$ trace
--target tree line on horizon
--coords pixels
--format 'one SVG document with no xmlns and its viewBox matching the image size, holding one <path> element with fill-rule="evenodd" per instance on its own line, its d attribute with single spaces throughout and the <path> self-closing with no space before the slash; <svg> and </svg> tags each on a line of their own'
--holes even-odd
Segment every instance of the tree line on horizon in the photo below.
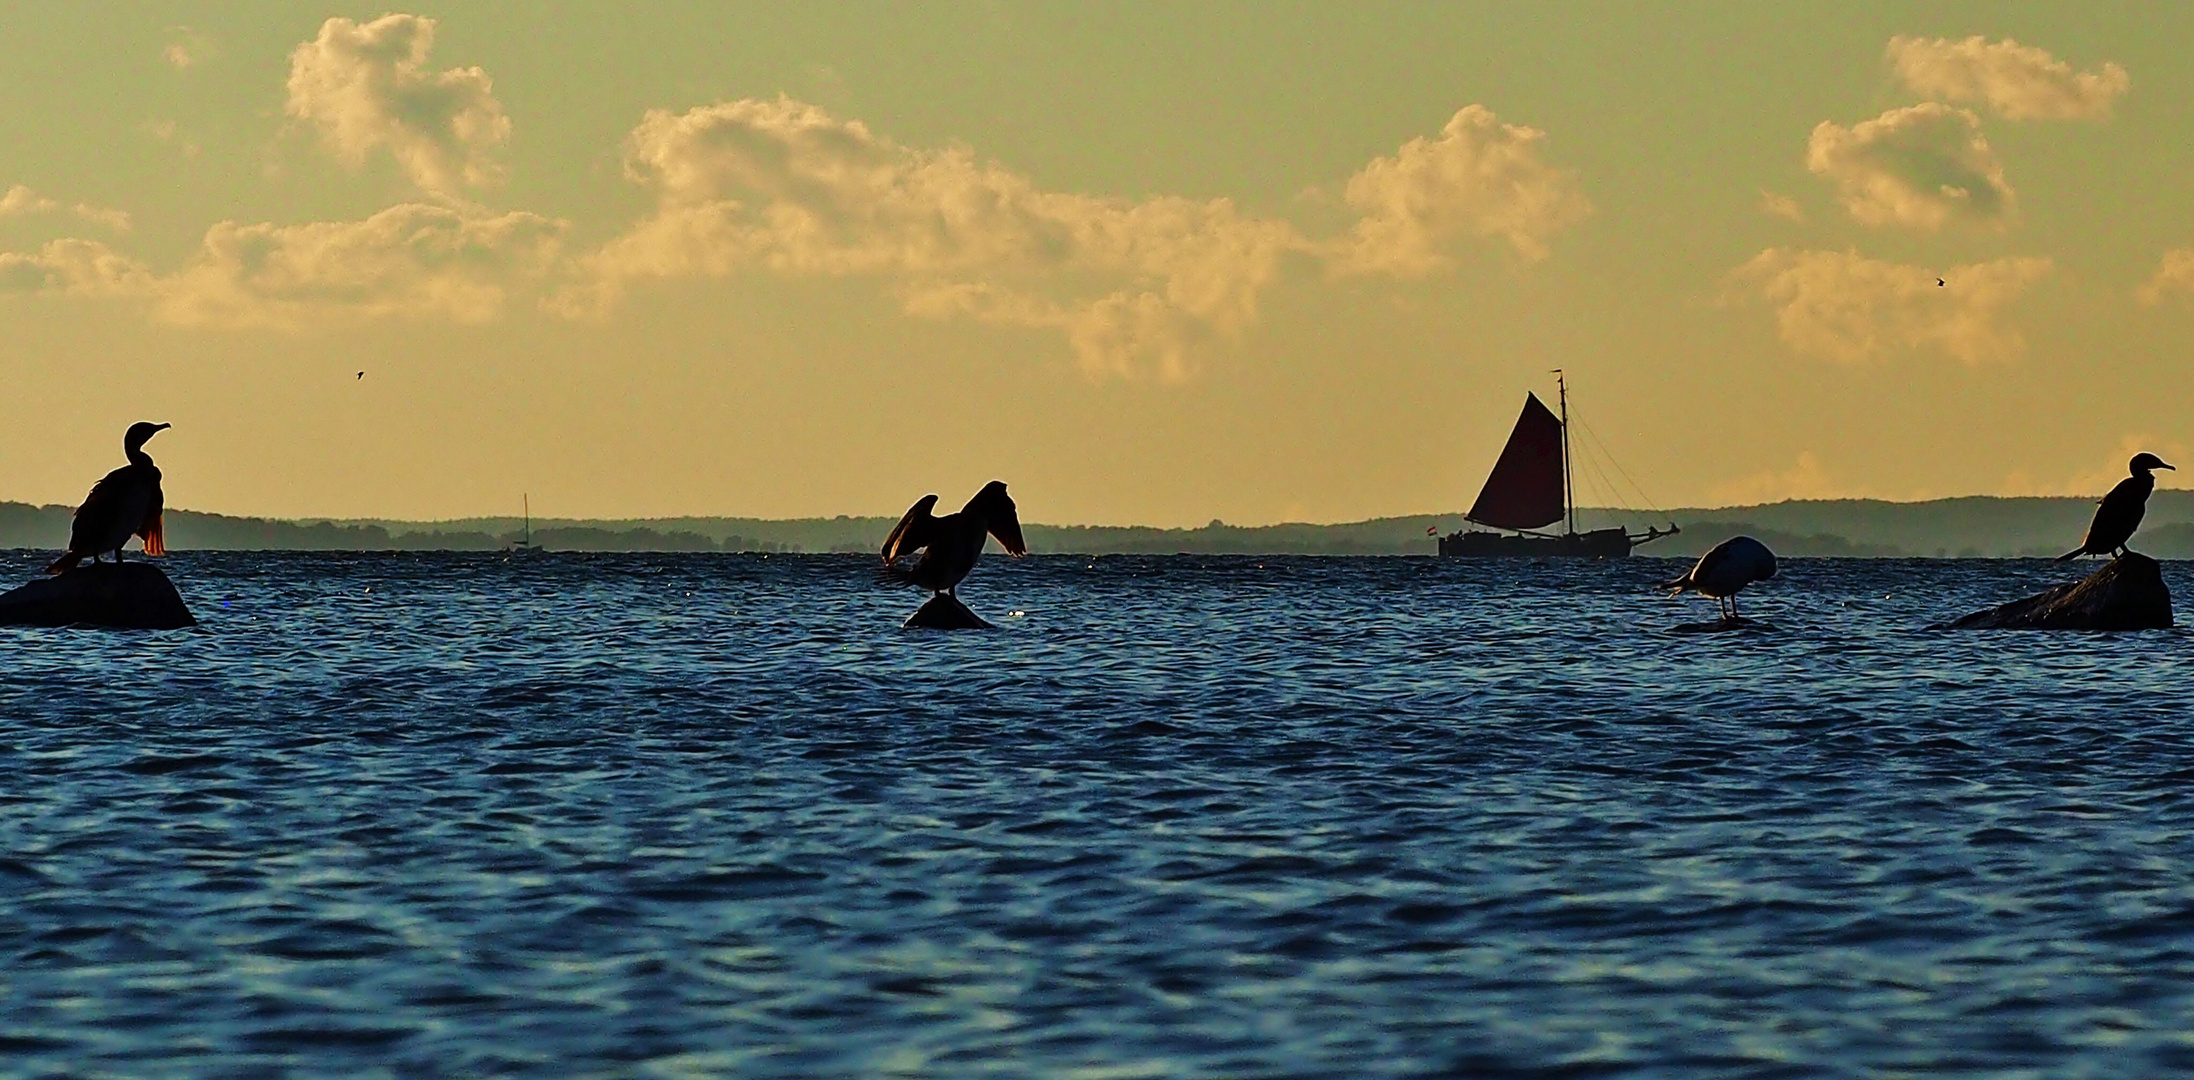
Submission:
<svg viewBox="0 0 2194 1080">
<path fill-rule="evenodd" d="M 1655 518 L 1580 509 L 1581 529 L 1621 522 L 1636 530 L 1673 519 L 1682 534 L 1637 549 L 1640 556 L 1693 557 L 1729 536 L 1751 534 L 1780 554 L 1796 557 L 2049 557 L 2077 544 L 2093 504 L 2088 499 L 1970 497 L 1913 503 L 1849 500 L 1787 502 L 1735 508 L 1679 509 Z M 1218 521 L 1192 528 L 1028 524 L 1023 529 L 1036 552 L 1091 554 L 1389 555 L 1434 553 L 1434 535 L 1463 525 L 1460 513 L 1395 517 L 1340 524 L 1231 525 Z M 536 548 L 590 552 L 784 552 L 873 554 L 896 518 L 842 516 L 806 519 L 688 518 L 543 522 L 531 531 Z M 167 514 L 168 545 L 175 550 L 428 551 L 490 552 L 508 549 L 521 535 L 518 519 L 487 518 L 440 522 L 285 520 L 170 510 Z M 2159 558 L 2194 558 L 2194 491 L 2158 491 L 2134 546 Z M 0 502 L 0 548 L 58 550 L 66 543 L 73 507 Z"/>
</svg>

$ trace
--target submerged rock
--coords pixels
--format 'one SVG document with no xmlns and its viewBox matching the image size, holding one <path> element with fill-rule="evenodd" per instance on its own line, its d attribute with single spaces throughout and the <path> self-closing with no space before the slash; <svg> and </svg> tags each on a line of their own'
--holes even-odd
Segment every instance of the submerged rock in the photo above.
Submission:
<svg viewBox="0 0 2194 1080">
<path fill-rule="evenodd" d="M 2052 588 L 2044 593 L 1963 617 L 1938 627 L 1950 629 L 2032 629 L 2121 630 L 2163 629 L 2174 626 L 2170 595 L 2156 560 L 2130 552 L 2107 563 L 2084 580 Z"/>
<path fill-rule="evenodd" d="M 916 628 L 954 630 L 961 629 L 990 629 L 992 625 L 983 620 L 950 594 L 937 593 L 903 623 L 903 628 Z"/>
<path fill-rule="evenodd" d="M 126 629 L 176 629 L 198 625 L 172 584 L 159 568 L 147 562 L 83 564 L 58 576 L 36 580 L 0 596 L 0 625 L 61 626 L 82 625 Z"/>
</svg>

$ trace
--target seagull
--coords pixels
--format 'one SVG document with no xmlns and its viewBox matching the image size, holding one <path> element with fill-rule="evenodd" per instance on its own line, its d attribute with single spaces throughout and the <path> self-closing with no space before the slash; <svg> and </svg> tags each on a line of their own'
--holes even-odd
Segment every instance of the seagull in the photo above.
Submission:
<svg viewBox="0 0 2194 1080">
<path fill-rule="evenodd" d="M 1666 583 L 1674 596 L 1688 590 L 1715 598 L 1725 621 L 1737 620 L 1736 594 L 1752 582 L 1773 578 L 1778 571 L 1775 556 L 1763 543 L 1749 536 L 1737 536 L 1719 543 L 1703 555 L 1691 570 L 1681 577 Z"/>
<path fill-rule="evenodd" d="M 114 470 L 97 482 L 75 513 L 67 551 L 46 568 L 47 574 L 64 574 L 88 555 L 96 564 L 101 554 L 112 552 L 117 563 L 122 561 L 121 549 L 132 535 L 142 538 L 145 553 L 156 556 L 165 554 L 162 520 L 163 502 L 160 471 L 141 445 L 170 424 L 139 422 L 127 429 L 123 443 L 129 464 Z"/>
<path fill-rule="evenodd" d="M 937 517 L 931 515 L 939 496 L 931 493 L 915 503 L 890 534 L 881 551 L 886 582 L 915 585 L 950 595 L 970 571 L 984 546 L 985 535 L 994 536 L 1010 555 L 1019 557 L 1027 554 L 1013 502 L 1003 481 L 993 481 L 985 485 L 958 513 Z M 901 567 L 898 562 L 918 549 L 923 553 L 912 567 Z"/>
<path fill-rule="evenodd" d="M 2146 502 L 2154 488 L 2153 469 L 2176 470 L 2151 453 L 2143 452 L 2132 458 L 2128 467 L 2131 475 L 2117 484 L 2099 503 L 2080 547 L 2057 557 L 2057 561 L 2068 561 L 2084 554 L 2127 554 L 2127 543 L 2144 516 Z"/>
</svg>

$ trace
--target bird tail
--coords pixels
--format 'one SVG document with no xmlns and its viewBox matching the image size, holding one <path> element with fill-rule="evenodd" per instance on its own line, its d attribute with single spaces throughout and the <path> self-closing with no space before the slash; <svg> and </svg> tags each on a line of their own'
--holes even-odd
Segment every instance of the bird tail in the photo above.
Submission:
<svg viewBox="0 0 2194 1080">
<path fill-rule="evenodd" d="M 2082 547 L 2058 556 L 2053 560 L 2058 562 L 2069 561 L 2081 555 L 2086 553 L 2086 549 Z"/>
<path fill-rule="evenodd" d="M 67 551 L 45 568 L 45 573 L 52 575 L 62 574 L 75 567 L 83 557 L 82 553 L 74 551 Z"/>
</svg>

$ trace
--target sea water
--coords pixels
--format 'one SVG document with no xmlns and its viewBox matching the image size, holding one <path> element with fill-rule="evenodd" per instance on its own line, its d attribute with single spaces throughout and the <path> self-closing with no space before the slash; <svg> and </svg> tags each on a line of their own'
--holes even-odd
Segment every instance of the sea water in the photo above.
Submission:
<svg viewBox="0 0 2194 1080">
<path fill-rule="evenodd" d="M 2155 1076 L 2194 1068 L 2194 685 L 2186 633 L 1930 632 L 1927 624 L 2035 592 L 2077 572 L 2048 562 L 1794 560 L 1742 599 L 1762 629 L 1684 634 L 1713 604 L 1659 595 L 1677 562 L 1460 562 L 1428 558 L 986 557 L 961 593 L 993 632 L 901 631 L 920 596 L 874 583 L 872 559 L 847 556 L 177 554 L 163 563 L 204 625 L 164 634 L 0 628 L 0 1072 L 10 1076 L 1039 1077 Z M 0 554 L 7 581 L 34 576 L 42 553 Z M 2165 567 L 2175 591 L 2193 597 L 2187 565 Z"/>
</svg>

